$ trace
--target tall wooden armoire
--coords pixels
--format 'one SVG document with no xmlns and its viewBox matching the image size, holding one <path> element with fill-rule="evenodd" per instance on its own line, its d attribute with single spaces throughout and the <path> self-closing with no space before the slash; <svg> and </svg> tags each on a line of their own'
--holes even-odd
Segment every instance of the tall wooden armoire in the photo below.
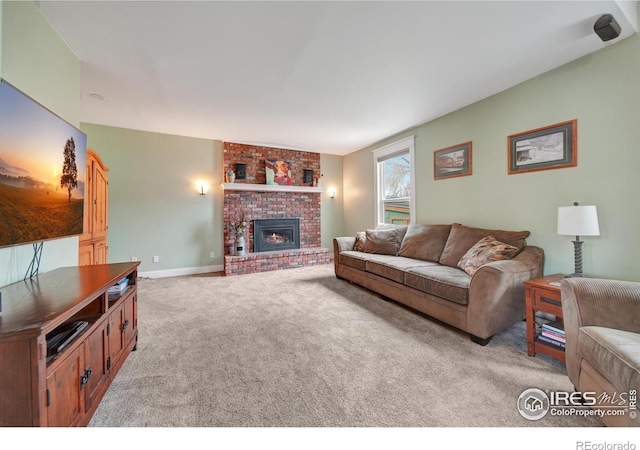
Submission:
<svg viewBox="0 0 640 450">
<path fill-rule="evenodd" d="M 86 174 L 84 226 L 84 233 L 79 240 L 79 265 L 107 264 L 108 248 L 107 240 L 108 228 L 108 169 L 94 150 L 88 148 L 86 158 Z"/>
</svg>

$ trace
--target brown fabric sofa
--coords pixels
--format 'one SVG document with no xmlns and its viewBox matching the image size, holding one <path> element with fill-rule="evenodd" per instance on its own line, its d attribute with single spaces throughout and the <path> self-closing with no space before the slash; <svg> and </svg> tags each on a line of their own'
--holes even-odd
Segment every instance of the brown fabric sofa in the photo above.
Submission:
<svg viewBox="0 0 640 450">
<path fill-rule="evenodd" d="M 385 226 L 359 233 L 352 237 L 339 237 L 334 239 L 334 263 L 336 276 L 362 286 L 387 298 L 403 304 L 468 333 L 474 342 L 485 346 L 493 335 L 525 318 L 524 281 L 541 276 L 543 252 L 539 247 L 525 245 L 529 231 L 510 231 L 476 228 L 458 224 L 434 225 L 412 224 L 408 226 Z M 472 275 L 458 266 L 477 242 L 491 235 L 515 254 L 495 256 L 509 258 L 477 264 Z"/>
<path fill-rule="evenodd" d="M 636 397 L 640 392 L 640 283 L 590 278 L 566 278 L 561 281 L 562 304 L 566 343 L 566 361 L 568 377 L 578 391 L 584 393 L 589 392 L 598 399 L 610 398 L 615 401 L 603 401 L 594 406 L 606 409 L 624 400 L 623 406 L 629 406 L 631 391 L 635 390 Z M 624 415 L 606 415 L 601 418 L 607 426 L 640 426 L 640 404 L 636 404 L 635 418 L 628 410 Z"/>
</svg>

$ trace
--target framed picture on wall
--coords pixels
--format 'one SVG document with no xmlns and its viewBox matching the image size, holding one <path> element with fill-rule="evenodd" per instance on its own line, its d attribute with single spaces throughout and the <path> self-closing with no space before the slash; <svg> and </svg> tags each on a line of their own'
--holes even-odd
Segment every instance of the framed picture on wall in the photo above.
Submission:
<svg viewBox="0 0 640 450">
<path fill-rule="evenodd" d="M 472 141 L 434 151 L 434 180 L 472 175 Z"/>
<path fill-rule="evenodd" d="M 508 174 L 528 172 L 577 166 L 577 120 L 572 120 L 508 136 Z"/>
</svg>

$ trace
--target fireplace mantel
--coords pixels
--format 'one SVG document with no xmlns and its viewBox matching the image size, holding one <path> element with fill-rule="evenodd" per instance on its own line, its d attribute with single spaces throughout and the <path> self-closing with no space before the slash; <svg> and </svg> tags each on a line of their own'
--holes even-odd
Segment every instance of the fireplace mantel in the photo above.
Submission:
<svg viewBox="0 0 640 450">
<path fill-rule="evenodd" d="M 222 183 L 223 190 L 246 191 L 275 192 L 291 192 L 314 193 L 324 193 L 325 189 L 324 187 L 298 186 L 271 185 L 265 184 L 234 183 L 233 183 Z"/>
</svg>

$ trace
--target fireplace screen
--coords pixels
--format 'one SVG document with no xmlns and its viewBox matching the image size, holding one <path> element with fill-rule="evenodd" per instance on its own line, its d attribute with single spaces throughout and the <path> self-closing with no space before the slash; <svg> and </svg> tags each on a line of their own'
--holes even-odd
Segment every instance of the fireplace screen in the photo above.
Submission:
<svg viewBox="0 0 640 450">
<path fill-rule="evenodd" d="M 300 248 L 299 224 L 299 219 L 266 219 L 254 220 L 254 252 L 274 251 L 288 249 L 296 249 Z"/>
</svg>

